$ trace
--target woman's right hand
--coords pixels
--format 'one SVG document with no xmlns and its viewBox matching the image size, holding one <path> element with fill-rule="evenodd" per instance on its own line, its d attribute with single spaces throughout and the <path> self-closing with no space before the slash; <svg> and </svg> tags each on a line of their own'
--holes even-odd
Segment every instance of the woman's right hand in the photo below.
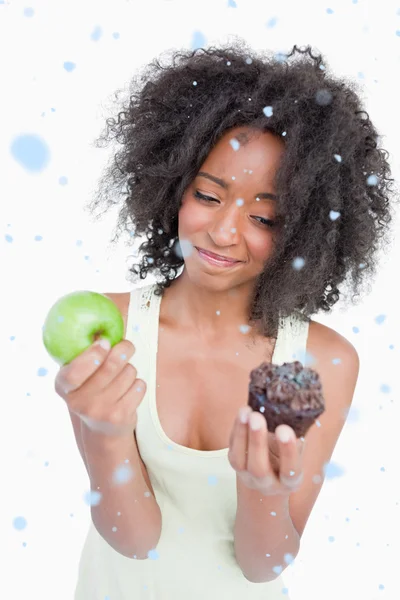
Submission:
<svg viewBox="0 0 400 600">
<path fill-rule="evenodd" d="M 137 370 L 128 362 L 135 352 L 135 346 L 128 340 L 123 340 L 117 344 L 109 351 L 100 345 L 98 340 L 67 365 L 60 368 L 55 380 L 55 392 L 67 402 L 69 410 L 79 416 L 84 423 L 93 431 L 117 438 L 132 436 L 137 423 L 137 408 L 146 393 L 146 385 L 144 381 L 136 378 Z"/>
</svg>

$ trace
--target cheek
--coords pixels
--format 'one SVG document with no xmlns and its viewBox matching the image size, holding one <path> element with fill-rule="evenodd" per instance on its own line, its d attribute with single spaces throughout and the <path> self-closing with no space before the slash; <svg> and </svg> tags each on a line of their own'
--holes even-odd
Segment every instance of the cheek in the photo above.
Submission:
<svg viewBox="0 0 400 600">
<path fill-rule="evenodd" d="M 203 207 L 193 201 L 189 198 L 184 198 L 178 214 L 179 235 L 192 233 L 203 229 L 208 226 L 210 217 L 209 212 L 205 211 Z"/>
<path fill-rule="evenodd" d="M 265 262 L 271 255 L 274 246 L 272 236 L 269 232 L 259 231 L 255 232 L 254 229 L 247 237 L 247 244 L 250 253 L 254 261 L 261 264 Z"/>
</svg>

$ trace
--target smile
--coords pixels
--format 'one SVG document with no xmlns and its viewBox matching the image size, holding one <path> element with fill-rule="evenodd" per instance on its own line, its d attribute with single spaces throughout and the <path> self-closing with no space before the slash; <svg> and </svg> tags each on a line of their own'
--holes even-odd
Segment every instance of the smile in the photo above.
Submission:
<svg viewBox="0 0 400 600">
<path fill-rule="evenodd" d="M 195 247 L 201 259 L 210 264 L 221 267 L 231 267 L 238 264 L 242 262 L 235 259 L 231 259 L 212 253 L 200 248 Z"/>
</svg>

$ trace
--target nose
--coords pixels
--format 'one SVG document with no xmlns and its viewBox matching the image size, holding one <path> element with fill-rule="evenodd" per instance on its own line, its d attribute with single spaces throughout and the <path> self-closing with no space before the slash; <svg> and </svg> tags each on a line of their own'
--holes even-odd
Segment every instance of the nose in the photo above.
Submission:
<svg viewBox="0 0 400 600">
<path fill-rule="evenodd" d="M 236 207 L 233 209 L 219 212 L 215 217 L 209 230 L 209 235 L 215 245 L 215 246 L 224 247 L 235 246 L 239 244 L 241 237 L 240 229 L 241 229 L 239 212 Z"/>
</svg>

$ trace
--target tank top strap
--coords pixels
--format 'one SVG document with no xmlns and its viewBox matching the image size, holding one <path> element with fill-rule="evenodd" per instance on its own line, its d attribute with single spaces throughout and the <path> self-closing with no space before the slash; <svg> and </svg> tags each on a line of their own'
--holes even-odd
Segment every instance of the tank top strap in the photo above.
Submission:
<svg viewBox="0 0 400 600">
<path fill-rule="evenodd" d="M 154 297 L 155 284 L 150 284 L 140 288 L 136 288 L 130 292 L 130 299 L 127 320 L 126 339 L 132 342 L 135 347 L 135 352 L 132 358 L 132 363 L 137 370 L 138 377 L 147 380 L 148 378 L 152 360 L 154 360 L 155 347 L 157 344 L 157 333 L 158 321 L 154 324 L 153 312 Z"/>
</svg>

